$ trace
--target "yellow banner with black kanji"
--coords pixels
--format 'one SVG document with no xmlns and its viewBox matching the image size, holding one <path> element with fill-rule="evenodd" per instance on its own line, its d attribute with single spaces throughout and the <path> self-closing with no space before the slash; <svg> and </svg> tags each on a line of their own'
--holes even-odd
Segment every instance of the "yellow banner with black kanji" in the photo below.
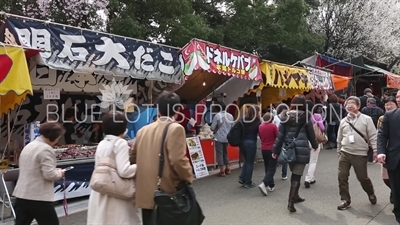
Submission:
<svg viewBox="0 0 400 225">
<path fill-rule="evenodd" d="M 308 90 L 312 89 L 312 83 L 309 75 L 308 70 L 302 68 L 286 65 L 288 66 L 267 62 L 261 62 L 260 67 L 262 72 L 265 77 L 265 84 L 272 87 L 287 89 L 297 89 Z"/>
</svg>

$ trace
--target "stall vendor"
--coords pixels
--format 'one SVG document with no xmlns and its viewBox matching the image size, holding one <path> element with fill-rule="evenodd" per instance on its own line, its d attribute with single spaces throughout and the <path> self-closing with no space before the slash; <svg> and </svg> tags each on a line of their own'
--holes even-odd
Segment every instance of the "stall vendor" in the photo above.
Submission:
<svg viewBox="0 0 400 225">
<path fill-rule="evenodd" d="M 72 108 L 70 108 L 66 110 L 64 119 L 63 124 L 63 125 L 65 129 L 64 140 L 65 144 L 76 144 L 76 139 L 72 136 L 76 136 L 75 135 L 79 138 L 83 136 L 84 132 L 80 130 L 76 131 L 75 132 L 75 128 L 74 124 L 76 121 L 75 114 L 75 110 Z"/>
<path fill-rule="evenodd" d="M 178 114 L 178 117 L 176 121 L 177 121 L 184 127 L 186 132 L 190 131 L 189 130 L 188 125 L 189 120 L 191 119 L 191 115 L 190 110 L 187 106 L 187 101 L 184 99 L 182 99 L 181 102 L 182 107 L 180 109 L 180 113 L 182 114 Z M 182 115 L 183 113 L 183 117 Z"/>
<path fill-rule="evenodd" d="M 86 133 L 85 135 L 85 139 L 86 139 L 88 143 L 95 144 L 99 143 L 102 139 L 103 141 L 103 133 L 101 125 L 101 123 L 94 123 L 93 122 L 91 131 Z"/>
</svg>

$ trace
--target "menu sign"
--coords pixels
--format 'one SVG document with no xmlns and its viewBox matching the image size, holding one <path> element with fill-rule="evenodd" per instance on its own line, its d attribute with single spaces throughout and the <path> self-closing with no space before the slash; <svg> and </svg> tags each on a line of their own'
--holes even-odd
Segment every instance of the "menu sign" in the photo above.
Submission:
<svg viewBox="0 0 400 225">
<path fill-rule="evenodd" d="M 334 90 L 333 83 L 331 76 L 331 73 L 326 71 L 310 67 L 305 67 L 309 72 L 310 77 L 312 82 L 312 85 L 313 89 L 326 90 Z"/>
<path fill-rule="evenodd" d="M 179 57 L 184 75 L 191 76 L 194 70 L 202 69 L 210 72 L 232 76 L 243 79 L 257 80 L 261 80 L 262 78 L 258 57 L 254 55 L 211 43 L 199 40 L 192 40 L 187 46 L 182 49 Z"/>
<path fill-rule="evenodd" d="M 204 177 L 209 175 L 208 169 L 207 168 L 205 159 L 202 148 L 200 143 L 200 139 L 197 137 L 189 137 L 191 138 L 186 138 L 186 141 L 188 148 L 190 159 L 192 163 L 195 173 L 196 178 L 199 178 Z"/>
</svg>

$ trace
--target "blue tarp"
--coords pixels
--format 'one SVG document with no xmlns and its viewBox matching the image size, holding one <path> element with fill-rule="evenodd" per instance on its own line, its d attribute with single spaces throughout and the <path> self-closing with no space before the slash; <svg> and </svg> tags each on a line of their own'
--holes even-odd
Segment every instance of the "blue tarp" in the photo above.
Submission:
<svg viewBox="0 0 400 225">
<path fill-rule="evenodd" d="M 345 67 L 351 67 L 352 65 L 348 63 L 343 62 L 339 62 L 337 59 L 331 58 L 331 57 L 320 54 L 319 55 L 321 58 L 322 59 L 329 62 L 330 63 L 334 64 L 338 66 Z"/>
</svg>

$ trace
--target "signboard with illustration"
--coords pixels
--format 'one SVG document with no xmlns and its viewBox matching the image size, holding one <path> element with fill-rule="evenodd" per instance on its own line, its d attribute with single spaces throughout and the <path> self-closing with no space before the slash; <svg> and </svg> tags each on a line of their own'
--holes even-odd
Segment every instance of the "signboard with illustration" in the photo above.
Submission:
<svg viewBox="0 0 400 225">
<path fill-rule="evenodd" d="M 312 87 L 313 89 L 326 90 L 333 90 L 334 88 L 333 82 L 332 80 L 331 73 L 327 71 L 322 70 L 311 67 L 306 67 L 308 66 L 304 67 L 309 71 L 309 73 L 312 83 Z"/>
<path fill-rule="evenodd" d="M 311 79 L 307 70 L 303 68 L 288 66 L 267 62 L 262 62 L 260 66 L 262 71 L 265 75 L 266 79 L 266 84 L 270 86 L 279 88 L 288 89 L 301 89 L 308 90 L 312 89 Z"/>
<path fill-rule="evenodd" d="M 184 75 L 189 76 L 193 74 L 193 71 L 201 69 L 209 72 L 231 76 L 243 79 L 255 80 L 257 81 L 262 79 L 261 71 L 259 65 L 259 60 L 257 56 L 211 43 L 202 40 L 194 39 L 182 49 L 179 58 Z"/>
<path fill-rule="evenodd" d="M 190 159 L 192 163 L 196 178 L 199 178 L 204 177 L 209 175 L 209 174 L 206 163 L 201 144 L 200 143 L 200 139 L 197 137 L 189 137 L 191 138 L 186 138 L 186 141 L 189 153 Z"/>
<path fill-rule="evenodd" d="M 171 83 L 180 83 L 181 79 L 181 71 L 178 59 L 178 53 L 179 49 L 172 47 L 164 46 L 144 41 L 131 38 L 127 38 L 115 35 L 55 24 L 14 18 L 7 18 L 0 29 L 0 41 L 7 44 L 20 45 L 36 49 L 41 49 L 40 56 L 40 61 L 51 68 L 60 70 L 73 71 L 77 73 L 88 74 L 114 75 L 139 79 L 156 80 Z"/>
</svg>

